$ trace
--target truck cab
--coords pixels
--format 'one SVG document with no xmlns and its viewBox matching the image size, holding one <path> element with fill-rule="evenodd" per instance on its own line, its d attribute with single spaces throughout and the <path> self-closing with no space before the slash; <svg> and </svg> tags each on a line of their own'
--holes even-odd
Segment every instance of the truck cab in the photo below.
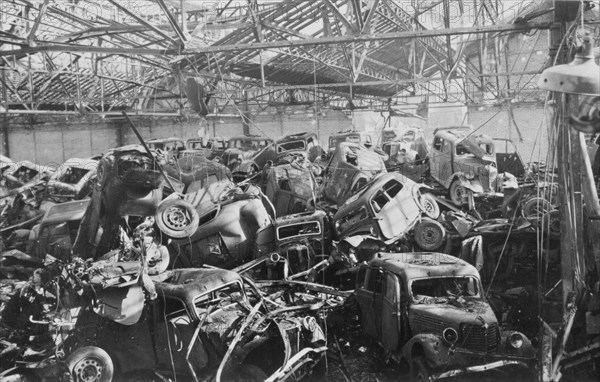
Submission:
<svg viewBox="0 0 600 382">
<path fill-rule="evenodd" d="M 360 314 L 360 320 L 365 334 L 383 347 L 387 355 L 398 362 L 405 361 L 410 365 L 411 380 L 435 379 L 483 371 L 506 366 L 527 368 L 534 360 L 535 352 L 529 340 L 524 334 L 514 331 L 502 331 L 498 321 L 485 297 L 478 272 L 473 266 L 462 260 L 445 254 L 429 252 L 425 253 L 379 253 L 371 261 L 360 268 L 357 278 L 355 292 Z"/>
</svg>

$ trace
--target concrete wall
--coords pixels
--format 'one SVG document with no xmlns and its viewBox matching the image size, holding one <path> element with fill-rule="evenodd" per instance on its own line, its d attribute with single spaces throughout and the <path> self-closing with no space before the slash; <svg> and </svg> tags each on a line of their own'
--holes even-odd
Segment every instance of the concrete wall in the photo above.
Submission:
<svg viewBox="0 0 600 382">
<path fill-rule="evenodd" d="M 108 149 L 124 144 L 139 143 L 126 121 L 119 119 L 105 119 L 86 117 L 57 117 L 16 118 L 6 119 L 9 155 L 15 161 L 26 159 L 43 164 L 60 163 L 71 157 L 88 157 L 101 154 Z M 546 125 L 543 105 L 535 104 L 528 105 L 514 104 L 512 108 L 516 125 L 512 120 L 506 105 L 477 107 L 442 105 L 447 107 L 429 107 L 429 122 L 412 118 L 392 117 L 392 125 L 414 125 L 424 127 L 431 139 L 434 128 L 451 124 L 468 124 L 491 136 L 514 139 L 525 160 L 544 160 L 547 149 Z M 266 135 L 274 140 L 288 134 L 306 131 L 319 132 L 322 145 L 326 146 L 329 136 L 341 130 L 352 129 L 370 131 L 375 142 L 379 139 L 386 118 L 380 113 L 372 111 L 343 112 L 338 110 L 323 110 L 316 119 L 314 112 L 298 105 L 287 112 L 266 111 L 250 116 L 249 131 L 253 134 Z M 174 137 L 186 139 L 201 136 L 222 136 L 228 138 L 243 133 L 242 119 L 232 117 L 201 119 L 194 116 L 188 118 L 158 118 L 142 117 L 133 119 L 144 139 Z M 538 159 L 536 141 L 543 157 Z M 6 155 L 6 149 L 0 145 L 2 155 Z M 517 128 L 523 139 L 521 143 Z M 0 134 L 1 142 L 5 139 Z"/>
</svg>

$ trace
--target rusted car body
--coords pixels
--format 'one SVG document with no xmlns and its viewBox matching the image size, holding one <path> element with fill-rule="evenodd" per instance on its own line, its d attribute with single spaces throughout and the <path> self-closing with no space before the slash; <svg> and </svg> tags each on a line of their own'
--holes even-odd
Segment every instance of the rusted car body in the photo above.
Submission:
<svg viewBox="0 0 600 382">
<path fill-rule="evenodd" d="M 271 223 L 271 216 L 266 209 L 259 192 L 245 191 L 237 187 L 231 181 L 218 181 L 205 188 L 193 193 L 186 194 L 184 200 L 191 204 L 199 214 L 199 226 L 191 236 L 181 239 L 173 240 L 170 246 L 171 256 L 176 266 L 185 267 L 195 267 L 207 264 L 230 269 L 251 259 L 257 231 Z"/>
<path fill-rule="evenodd" d="M 287 274 L 291 275 L 306 271 L 321 261 L 329 257 L 329 252 L 332 236 L 329 219 L 324 211 L 318 211 L 299 213 L 278 218 L 270 225 L 261 229 L 257 232 L 255 257 L 269 256 L 268 266 L 272 274 L 267 278 L 272 279 L 281 279 Z"/>
<path fill-rule="evenodd" d="M 346 130 L 344 131 L 340 131 L 334 134 L 329 137 L 328 146 L 328 151 L 330 154 L 334 152 L 340 142 L 350 142 L 360 144 L 368 148 L 373 147 L 373 140 L 371 134 L 363 131 L 358 131 Z"/>
<path fill-rule="evenodd" d="M 221 157 L 227 147 L 228 140 L 222 137 L 212 137 L 207 140 L 200 138 L 194 138 L 186 140 L 186 149 L 182 152 L 182 156 L 203 156 L 208 159 L 211 160 L 218 157 Z"/>
<path fill-rule="evenodd" d="M 309 166 L 303 165 L 294 162 L 289 164 L 283 164 L 271 167 L 268 171 L 264 187 L 266 195 L 273 205 L 276 212 L 276 216 L 284 216 L 290 214 L 302 212 L 306 210 L 309 202 L 315 196 L 316 190 L 315 181 L 311 170 Z"/>
<path fill-rule="evenodd" d="M 71 158 L 65 162 L 53 173 L 48 182 L 46 191 L 48 199 L 55 202 L 60 203 L 68 201 L 81 199 L 87 196 L 91 193 L 96 174 L 96 170 L 98 165 L 98 159 L 91 159 Z"/>
<path fill-rule="evenodd" d="M 385 165 L 382 157 L 378 154 L 357 143 L 345 142 L 340 142 L 328 163 L 325 171 L 323 183 L 323 197 L 329 201 L 341 206 L 344 202 L 366 184 L 370 180 L 378 174 L 382 173 L 386 173 Z"/>
<path fill-rule="evenodd" d="M 219 163 L 208 160 L 202 157 L 192 156 L 185 156 L 178 159 L 176 163 L 164 166 L 164 170 L 169 178 L 170 182 L 176 189 L 175 191 L 183 194 L 192 193 L 209 186 L 211 184 L 223 180 L 232 180 L 232 175 L 230 170 L 225 166 Z"/>
<path fill-rule="evenodd" d="M 34 184 L 50 177 L 56 168 L 48 165 L 42 165 L 30 162 L 31 161 L 23 160 L 25 161 L 20 161 L 7 167 L 2 174 L 5 180 L 6 185 L 9 189 L 22 187 L 29 184 Z"/>
<path fill-rule="evenodd" d="M 441 128 L 435 130 L 432 150 L 430 154 L 430 173 L 433 179 L 449 190 L 450 197 L 454 204 L 461 206 L 466 187 L 473 191 L 475 195 L 494 192 L 496 179 L 498 174 L 496 161 L 494 140 L 483 134 L 474 134 L 469 126 Z M 462 182 L 469 182 L 468 186 Z"/>
<path fill-rule="evenodd" d="M 158 153 L 163 152 L 166 154 L 167 158 L 166 157 L 167 162 L 173 159 L 178 159 L 186 148 L 184 141 L 178 138 L 174 137 L 168 137 L 170 138 L 158 139 L 151 139 L 145 142 L 149 149 L 153 150 Z"/>
<path fill-rule="evenodd" d="M 275 141 L 275 144 L 278 158 L 297 155 L 301 155 L 309 161 L 313 162 L 322 155 L 324 151 L 319 143 L 317 134 L 312 132 L 303 132 L 301 133 L 293 134 L 285 136 Z"/>
<path fill-rule="evenodd" d="M 428 154 L 428 149 L 424 130 L 420 128 L 410 127 L 402 129 L 402 135 L 398 136 L 396 130 L 392 129 L 394 132 L 393 139 L 387 132 L 388 129 L 384 129 L 383 134 L 383 142 L 381 146 L 383 151 L 389 156 L 389 160 L 397 160 L 398 153 L 403 149 L 408 153 L 413 152 L 414 160 L 424 160 Z"/>
<path fill-rule="evenodd" d="M 27 246 L 27 253 L 38 260 L 43 261 L 47 253 L 58 259 L 65 261 L 70 259 L 72 247 L 85 212 L 90 202 L 89 198 L 84 200 L 72 201 L 54 205 L 48 209 L 39 224 L 33 227 L 30 233 Z"/>
<path fill-rule="evenodd" d="M 375 238 L 386 244 L 391 244 L 403 238 L 419 221 L 423 215 L 429 212 L 427 207 L 431 200 L 425 200 L 420 190 L 426 186 L 415 182 L 398 173 L 388 173 L 377 176 L 356 194 L 347 200 L 339 209 L 333 217 L 334 230 L 338 239 L 356 236 L 361 236 Z"/>
<path fill-rule="evenodd" d="M 525 174 L 525 165 L 522 158 L 513 141 L 505 138 L 493 138 L 495 146 L 495 150 L 498 173 L 503 173 L 507 172 L 518 178 L 522 178 Z"/>
<path fill-rule="evenodd" d="M 146 152 L 142 145 L 128 145 L 108 151 L 99 161 L 97 172 L 97 180 L 76 241 L 74 245 L 74 253 L 85 258 L 95 258 L 115 248 L 115 236 L 117 238 L 122 216 L 153 216 L 162 198 L 162 186 L 164 180 L 156 165 L 154 157 Z"/>
<path fill-rule="evenodd" d="M 156 299 L 145 299 L 138 281 L 141 267 L 133 263 L 109 263 L 93 263 L 77 283 L 82 281 L 96 290 L 88 299 L 94 299 L 95 303 L 80 312 L 72 330 L 60 349 L 66 358 L 44 363 L 63 365 L 68 380 L 85 381 L 146 380 L 174 378 L 193 381 L 264 381 L 297 380 L 308 374 L 326 351 L 325 338 L 320 323 L 309 308 L 294 306 L 281 312 L 268 310 L 260 293 L 253 284 L 245 281 L 235 272 L 214 268 L 194 268 L 170 270 L 150 278 L 156 292 Z"/>
<path fill-rule="evenodd" d="M 362 267 L 357 278 L 355 293 L 360 311 L 360 319 L 365 334 L 381 344 L 387 354 L 397 361 L 405 360 L 411 366 L 411 379 L 417 381 L 440 378 L 487 370 L 511 365 L 527 368 L 535 356 L 535 352 L 526 336 L 518 332 L 501 332 L 497 319 L 485 298 L 478 271 L 465 261 L 441 253 L 379 253 L 369 264 Z"/>
<path fill-rule="evenodd" d="M 276 153 L 273 144 L 273 140 L 255 135 L 248 135 L 246 136 L 239 136 L 231 138 L 228 142 L 228 147 L 223 154 L 221 162 L 231 170 L 235 181 L 241 181 L 257 174 L 269 160 L 273 161 L 276 157 Z"/>
</svg>

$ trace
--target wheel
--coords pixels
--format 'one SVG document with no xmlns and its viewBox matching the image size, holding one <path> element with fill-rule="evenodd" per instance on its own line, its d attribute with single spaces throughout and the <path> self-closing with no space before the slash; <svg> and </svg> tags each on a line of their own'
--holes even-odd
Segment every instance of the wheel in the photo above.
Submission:
<svg viewBox="0 0 600 382">
<path fill-rule="evenodd" d="M 412 360 L 410 367 L 410 380 L 413 382 L 423 382 L 428 381 L 431 374 L 430 370 L 427 366 L 425 359 L 422 357 L 418 357 Z"/>
<path fill-rule="evenodd" d="M 72 380 L 76 382 L 111 382 L 113 378 L 114 368 L 112 360 L 108 354 L 101 348 L 93 346 L 86 346 L 76 350 L 69 356 L 65 362 L 72 377 Z"/>
<path fill-rule="evenodd" d="M 523 217 L 529 220 L 534 220 L 539 221 L 547 213 L 554 209 L 551 203 L 545 199 L 540 197 L 533 197 L 524 203 L 521 209 Z"/>
<path fill-rule="evenodd" d="M 156 223 L 161 231 L 166 235 L 172 238 L 178 239 L 188 237 L 195 232 L 199 225 L 199 217 L 198 213 L 190 203 L 179 199 L 169 199 L 160 203 L 157 209 L 155 216 Z"/>
<path fill-rule="evenodd" d="M 440 210 L 439 206 L 437 202 L 432 195 L 427 193 L 423 194 L 420 201 L 422 209 L 429 218 L 433 219 L 437 219 L 440 214 Z"/>
<path fill-rule="evenodd" d="M 414 237 L 417 244 L 421 249 L 428 251 L 432 251 L 441 247 L 445 242 L 446 233 L 444 227 L 437 221 L 425 218 L 415 226 L 414 233 Z"/>
<path fill-rule="evenodd" d="M 463 196 L 466 195 L 467 190 L 461 185 L 459 179 L 455 179 L 451 184 L 449 191 L 449 195 L 450 199 L 454 205 L 459 207 L 463 205 L 464 204 L 463 200 Z"/>
<path fill-rule="evenodd" d="M 560 237 L 561 223 L 559 210 L 554 210 L 548 212 L 543 215 L 542 220 L 542 229 L 549 232 L 548 233 L 552 236 Z"/>
</svg>

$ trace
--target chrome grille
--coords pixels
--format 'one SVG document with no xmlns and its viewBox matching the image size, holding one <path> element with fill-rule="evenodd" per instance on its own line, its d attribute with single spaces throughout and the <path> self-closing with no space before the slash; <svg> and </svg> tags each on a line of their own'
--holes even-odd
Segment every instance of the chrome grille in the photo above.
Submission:
<svg viewBox="0 0 600 382">
<path fill-rule="evenodd" d="M 491 325 L 487 327 L 478 325 L 468 324 L 461 324 L 461 330 L 459 344 L 458 342 L 459 347 L 472 351 L 486 353 L 492 352 L 497 349 L 499 336 L 498 327 L 496 324 Z"/>
</svg>

